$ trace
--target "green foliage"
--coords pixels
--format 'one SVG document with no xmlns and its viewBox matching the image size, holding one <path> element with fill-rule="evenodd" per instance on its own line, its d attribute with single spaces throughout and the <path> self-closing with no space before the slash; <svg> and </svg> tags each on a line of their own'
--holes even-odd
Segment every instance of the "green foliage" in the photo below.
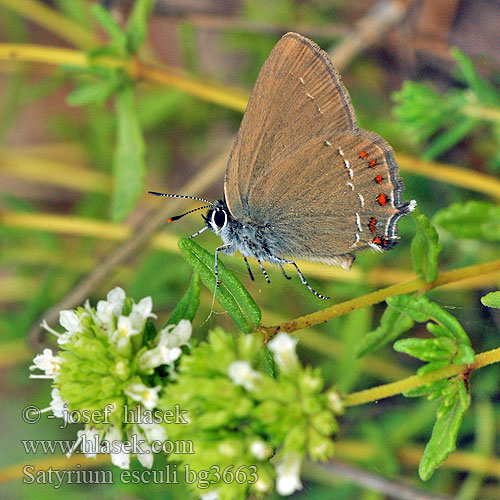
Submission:
<svg viewBox="0 0 500 500">
<path fill-rule="evenodd" d="M 438 271 L 438 257 L 441 250 L 441 246 L 438 242 L 438 236 L 437 232 L 425 215 L 418 212 L 417 208 L 412 215 L 417 225 L 417 231 L 411 245 L 411 250 L 414 270 L 419 277 L 429 283 L 436 279 Z"/>
<path fill-rule="evenodd" d="M 437 157 L 450 149 L 464 138 L 470 135 L 485 124 L 490 125 L 490 133 L 493 140 L 497 145 L 500 141 L 500 95 L 497 89 L 478 74 L 473 65 L 472 61 L 457 49 L 453 49 L 452 54 L 457 64 L 457 76 L 467 88 L 461 89 L 455 88 L 443 95 L 439 93 L 429 84 L 407 81 L 400 91 L 394 94 L 395 105 L 394 114 L 402 125 L 421 143 L 425 142 L 429 143 L 422 156 L 429 159 Z M 494 165 L 500 164 L 500 154 L 497 147 L 492 160 Z"/>
<path fill-rule="evenodd" d="M 138 120 L 135 104 L 135 99 L 132 86 L 128 85 L 121 89 L 116 96 L 117 136 L 117 144 L 113 164 L 113 169 L 115 184 L 112 205 L 112 220 L 117 221 L 122 220 L 135 206 L 137 201 L 144 192 L 145 160 L 145 146 Z"/>
<path fill-rule="evenodd" d="M 456 318 L 423 295 L 417 296 L 401 295 L 388 298 L 387 303 L 394 309 L 411 317 L 414 321 L 421 322 L 433 320 L 426 325 L 429 332 L 435 335 L 436 339 L 408 339 L 397 341 L 394 345 L 395 350 L 405 353 L 429 363 L 418 370 L 418 374 L 422 375 L 430 371 L 446 366 L 451 363 L 466 364 L 473 362 L 475 353 L 471 347 L 469 338 Z"/>
<path fill-rule="evenodd" d="M 326 460 L 333 452 L 332 436 L 338 428 L 329 404 L 329 393 L 322 392 L 323 384 L 319 371 L 302 367 L 296 358 L 295 341 L 285 334 L 280 334 L 269 343 L 278 368 L 275 376 L 257 371 L 265 354 L 258 336 L 240 335 L 234 336 L 218 329 L 209 332 L 208 341 L 197 346 L 188 357 L 183 355 L 176 384 L 170 386 L 159 401 L 159 407 L 165 411 L 179 404 L 189 415 L 189 423 L 169 424 L 169 440 L 192 440 L 195 453 L 178 453 L 170 457 L 196 471 L 210 470 L 208 491 L 217 490 L 219 500 L 239 500 L 247 498 L 249 493 L 270 492 L 277 475 L 276 489 L 282 494 L 288 494 L 301 487 L 297 476 L 302 462 L 307 455 L 313 460 Z M 254 467 L 259 481 L 218 481 L 213 467 L 216 463 L 222 472 L 228 466 L 248 472 Z M 208 489 L 200 490 L 193 484 L 197 492 L 206 494 Z M 292 488 L 284 493 L 284 486 Z"/>
<path fill-rule="evenodd" d="M 500 308 L 500 291 L 496 291 L 494 292 L 488 293 L 488 294 L 482 297 L 481 298 L 481 303 L 486 306 L 488 307 L 495 308 Z"/>
<path fill-rule="evenodd" d="M 457 238 L 469 238 L 488 241 L 500 241 L 500 207 L 487 202 L 473 200 L 462 204 L 458 203 L 453 204 L 437 212 L 433 219 L 436 224 L 442 227 L 451 233 Z"/>
<path fill-rule="evenodd" d="M 442 400 L 437 412 L 437 418 L 435 422 L 430 440 L 427 444 L 419 466 L 419 474 L 422 480 L 428 480 L 433 474 L 435 470 L 447 457 L 451 453 L 455 451 L 458 432 L 465 414 L 470 405 L 471 398 L 466 388 L 464 381 L 459 378 L 454 378 L 442 391 Z"/>
<path fill-rule="evenodd" d="M 200 277 L 198 273 L 194 271 L 189 286 L 185 294 L 180 300 L 168 319 L 167 324 L 178 324 L 181 319 L 186 319 L 190 321 L 193 321 L 196 312 L 199 305 L 200 283 Z"/>
<path fill-rule="evenodd" d="M 383 314 L 379 327 L 365 335 L 359 344 L 357 351 L 357 356 L 361 357 L 369 353 L 377 350 L 395 339 L 413 327 L 414 323 L 413 319 L 408 315 L 393 308 L 388 304 Z"/>
<path fill-rule="evenodd" d="M 200 275 L 202 281 L 209 290 L 214 293 L 216 299 L 229 314 L 239 329 L 247 333 L 252 333 L 260 323 L 261 319 L 261 313 L 259 308 L 233 272 L 226 268 L 219 260 L 218 265 L 219 281 L 220 279 L 219 287 L 216 286 L 214 267 L 214 256 L 193 241 L 188 239 L 180 239 L 178 243 L 180 249 L 185 259 Z"/>
</svg>

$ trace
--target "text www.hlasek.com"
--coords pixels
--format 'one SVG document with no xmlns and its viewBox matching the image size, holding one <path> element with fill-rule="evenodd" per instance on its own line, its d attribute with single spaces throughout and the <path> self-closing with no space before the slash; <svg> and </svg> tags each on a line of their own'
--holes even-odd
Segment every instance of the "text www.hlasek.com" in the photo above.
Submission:
<svg viewBox="0 0 500 500">
<path fill-rule="evenodd" d="M 192 441 L 188 440 L 167 441 L 151 441 L 149 449 L 144 440 L 138 439 L 138 435 L 133 435 L 131 439 L 125 441 L 115 440 L 111 441 L 105 440 L 100 440 L 98 436 L 89 439 L 84 433 L 79 440 L 21 440 L 26 454 L 35 454 L 39 452 L 46 454 L 54 454 L 59 452 L 64 454 L 73 453 L 98 454 L 105 454 L 118 453 L 122 452 L 136 454 L 155 453 L 178 454 L 194 454 L 194 447 Z M 79 444 L 78 449 L 74 448 Z"/>
</svg>

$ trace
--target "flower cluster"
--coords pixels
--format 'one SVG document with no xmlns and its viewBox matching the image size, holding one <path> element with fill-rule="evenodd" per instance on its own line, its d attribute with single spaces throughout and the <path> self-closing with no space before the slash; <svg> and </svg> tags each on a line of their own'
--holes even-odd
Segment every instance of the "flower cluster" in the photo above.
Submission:
<svg viewBox="0 0 500 500">
<path fill-rule="evenodd" d="M 40 369 L 44 374 L 32 374 L 31 378 L 47 378 L 53 380 L 52 399 L 49 409 L 55 416 L 63 418 L 68 422 L 82 422 L 81 414 L 96 416 L 78 433 L 74 448 L 80 445 L 86 456 L 94 456 L 98 453 L 110 453 L 113 463 L 122 468 L 129 468 L 131 446 L 123 446 L 124 441 L 141 443 L 137 456 L 142 465 L 150 468 L 153 463 L 152 441 L 164 442 L 167 438 L 166 428 L 155 415 L 160 393 L 169 380 L 175 379 L 177 366 L 182 353 L 188 350 L 191 333 L 191 323 L 182 319 L 178 325 L 168 325 L 157 333 L 148 319 L 153 318 L 151 297 L 147 297 L 136 303 L 125 295 L 124 291 L 117 287 L 109 292 L 106 300 L 99 301 L 95 309 L 88 304 L 75 310 L 61 311 L 59 321 L 65 331 L 60 333 L 51 328 L 44 322 L 42 326 L 56 337 L 61 349 L 55 356 L 50 348 L 35 357 L 31 370 Z"/>
<path fill-rule="evenodd" d="M 176 403 L 189 412 L 190 420 L 189 425 L 169 425 L 169 437 L 173 439 L 191 439 L 195 450 L 194 454 L 177 454 L 170 459 L 180 460 L 196 471 L 212 471 L 215 463 L 219 468 L 209 477 L 210 487 L 196 490 L 204 499 L 233 500 L 246 498 L 251 493 L 261 495 L 274 489 L 281 495 L 289 495 L 302 488 L 299 471 L 306 456 L 314 460 L 326 460 L 333 452 L 332 436 L 338 427 L 333 413 L 342 411 L 340 401 L 335 391 L 322 391 L 323 382 L 318 370 L 301 367 L 295 351 L 297 340 L 284 333 L 278 334 L 268 345 L 278 368 L 276 378 L 260 370 L 264 363 L 264 351 L 258 336 L 247 335 L 233 336 L 217 328 L 209 334 L 209 338 L 181 360 L 176 381 L 161 395 L 158 408 L 169 408 Z M 216 473 L 229 469 L 243 471 L 239 481 L 222 482 Z M 254 470 L 256 475 L 243 473 Z"/>
</svg>

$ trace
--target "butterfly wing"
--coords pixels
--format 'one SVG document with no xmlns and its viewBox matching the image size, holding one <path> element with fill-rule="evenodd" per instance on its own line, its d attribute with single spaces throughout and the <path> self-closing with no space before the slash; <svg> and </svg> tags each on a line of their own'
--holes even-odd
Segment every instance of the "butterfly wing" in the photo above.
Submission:
<svg viewBox="0 0 500 500">
<path fill-rule="evenodd" d="M 381 250 L 391 247 L 398 240 L 396 223 L 399 218 L 410 211 L 413 205 L 401 200 L 402 184 L 391 148 L 379 135 L 361 130 L 332 134 L 320 139 L 314 139 L 267 171 L 249 190 L 248 199 L 253 223 L 266 228 L 266 240 L 271 254 L 284 258 L 299 258 L 339 265 L 348 269 L 352 263 L 355 251 L 369 246 Z"/>
<path fill-rule="evenodd" d="M 226 203 L 233 216 L 240 220 L 251 215 L 248 199 L 250 187 L 260 182 L 261 177 L 270 173 L 279 164 L 310 141 L 314 137 L 325 137 L 334 131 L 357 130 L 357 120 L 347 92 L 342 83 L 339 75 L 324 52 L 312 41 L 295 33 L 287 33 L 276 45 L 261 69 L 251 96 L 227 165 L 224 186 Z"/>
</svg>

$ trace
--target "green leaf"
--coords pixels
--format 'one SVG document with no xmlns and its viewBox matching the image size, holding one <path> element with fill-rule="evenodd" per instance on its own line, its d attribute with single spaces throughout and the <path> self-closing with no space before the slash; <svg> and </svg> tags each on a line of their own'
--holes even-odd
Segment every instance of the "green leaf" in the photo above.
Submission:
<svg viewBox="0 0 500 500">
<path fill-rule="evenodd" d="M 92 12 L 95 18 L 101 26 L 107 33 L 110 37 L 112 43 L 116 44 L 120 48 L 124 49 L 126 44 L 126 39 L 125 34 L 122 30 L 121 26 L 117 23 L 111 15 L 102 5 L 98 3 L 94 3 L 92 6 Z"/>
<path fill-rule="evenodd" d="M 156 0 L 137 0 L 134 4 L 132 12 L 129 18 L 125 32 L 127 39 L 126 43 L 128 54 L 136 54 L 147 35 L 147 23 Z"/>
<path fill-rule="evenodd" d="M 468 394 L 463 380 L 457 378 L 449 383 L 456 385 L 449 397 L 444 398 L 437 412 L 437 419 L 434 425 L 431 437 L 426 447 L 419 466 L 419 475 L 422 480 L 428 480 L 433 474 L 435 470 L 447 457 L 451 453 L 456 450 L 456 441 L 459 429 L 465 413 L 470 405 L 470 395 Z"/>
<path fill-rule="evenodd" d="M 500 241 L 500 207 L 487 202 L 479 201 L 471 201 L 461 204 L 453 204 L 448 207 L 437 212 L 433 220 L 438 225 L 442 227 L 451 233 L 457 238 L 470 238 L 491 241 Z"/>
<path fill-rule="evenodd" d="M 264 348 L 264 358 L 263 363 L 264 373 L 274 378 L 276 377 L 276 369 L 274 359 L 272 354 L 266 345 Z"/>
<path fill-rule="evenodd" d="M 456 47 L 452 47 L 450 51 L 451 55 L 456 61 L 461 75 L 466 84 L 475 94 L 480 101 L 487 103 L 500 104 L 500 100 L 498 97 L 498 93 L 494 87 L 488 82 L 479 76 L 474 66 L 473 61 Z"/>
<path fill-rule="evenodd" d="M 402 392 L 405 397 L 419 397 L 425 395 L 433 394 L 437 394 L 442 395 L 444 389 L 448 387 L 449 380 L 439 380 L 417 387 Z"/>
<path fill-rule="evenodd" d="M 221 282 L 219 288 L 216 287 L 214 268 L 214 255 L 202 248 L 192 240 L 183 238 L 179 240 L 178 245 L 184 257 L 187 261 L 200 275 L 201 280 L 213 294 L 215 291 L 215 298 L 229 314 L 237 326 L 243 331 L 247 333 L 252 333 L 260 323 L 261 319 L 261 312 L 257 305 L 233 272 L 226 268 L 223 263 L 219 262 L 218 266 L 219 278 Z"/>
<path fill-rule="evenodd" d="M 92 103 L 103 104 L 123 83 L 122 79 L 117 78 L 98 81 L 87 82 L 73 91 L 67 96 L 66 100 L 69 105 L 76 106 L 86 105 Z"/>
<path fill-rule="evenodd" d="M 470 345 L 470 341 L 466 333 L 456 318 L 442 308 L 436 303 L 431 301 L 424 295 L 416 296 L 402 295 L 387 298 L 387 303 L 395 309 L 408 315 L 418 322 L 424 322 L 430 320 L 434 320 L 450 331 L 455 337 L 460 344 Z"/>
<path fill-rule="evenodd" d="M 495 291 L 497 292 L 492 292 L 480 298 L 482 304 L 488 307 L 496 308 L 500 308 L 500 291 Z"/>
<path fill-rule="evenodd" d="M 435 361 L 427 363 L 426 365 L 422 366 L 417 370 L 417 374 L 418 376 L 422 376 L 429 372 L 443 368 L 451 364 L 449 359 L 445 359 L 443 360 Z"/>
<path fill-rule="evenodd" d="M 432 141 L 431 145 L 426 149 L 422 155 L 422 158 L 427 159 L 432 159 L 437 157 L 443 153 L 449 150 L 458 143 L 481 123 L 479 119 L 467 117 L 463 117 L 459 120 L 453 120 L 454 124 L 447 130 L 441 133 L 434 139 Z"/>
<path fill-rule="evenodd" d="M 424 361 L 437 361 L 451 359 L 456 351 L 456 346 L 452 341 L 444 342 L 442 340 L 449 340 L 445 338 L 419 339 L 411 338 L 397 341 L 393 346 L 396 351 L 405 353 Z"/>
<path fill-rule="evenodd" d="M 180 300 L 174 310 L 171 314 L 166 324 L 178 324 L 181 319 L 186 319 L 190 321 L 194 319 L 196 311 L 199 305 L 200 283 L 200 277 L 198 273 L 194 271 L 189 286 L 185 294 Z"/>
<path fill-rule="evenodd" d="M 144 142 L 139 124 L 136 110 L 133 85 L 129 84 L 123 87 L 116 96 L 117 140 L 113 163 L 114 185 L 112 204 L 112 221 L 121 221 L 135 206 L 137 201 L 144 191 L 145 160 L 144 162 L 145 150 Z"/>
<path fill-rule="evenodd" d="M 407 315 L 388 306 L 384 312 L 379 327 L 365 335 L 359 344 L 356 355 L 358 358 L 363 356 L 378 349 L 397 338 L 403 333 L 413 327 L 414 321 Z"/>
<path fill-rule="evenodd" d="M 438 242 L 438 236 L 437 232 L 425 215 L 414 211 L 414 219 L 417 224 L 417 232 L 411 243 L 411 250 L 414 270 L 419 277 L 429 283 L 436 279 L 438 271 L 438 256 L 441 250 L 441 246 Z"/>
</svg>

